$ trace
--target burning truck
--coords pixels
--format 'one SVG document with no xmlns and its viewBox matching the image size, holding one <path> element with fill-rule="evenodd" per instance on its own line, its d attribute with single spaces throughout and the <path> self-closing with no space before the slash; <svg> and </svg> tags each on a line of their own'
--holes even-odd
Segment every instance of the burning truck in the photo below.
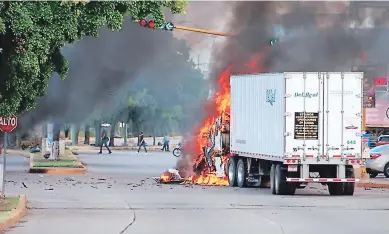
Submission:
<svg viewBox="0 0 389 234">
<path fill-rule="evenodd" d="M 293 195 L 297 188 L 302 188 L 308 183 L 315 182 L 327 185 L 330 195 L 353 195 L 356 179 L 354 175 L 354 166 L 360 166 L 364 162 L 361 136 L 362 122 L 362 92 L 363 72 L 299 72 L 277 73 L 260 73 L 233 75 L 229 67 L 219 77 L 219 91 L 215 94 L 212 107 L 215 111 L 205 119 L 194 140 L 185 144 L 183 152 L 187 154 L 186 160 L 192 163 L 191 168 L 179 165 L 177 170 L 171 170 L 160 176 L 159 182 L 170 182 L 175 181 L 205 185 L 214 185 L 246 187 L 251 186 L 265 187 L 269 185 L 273 195 Z"/>
</svg>

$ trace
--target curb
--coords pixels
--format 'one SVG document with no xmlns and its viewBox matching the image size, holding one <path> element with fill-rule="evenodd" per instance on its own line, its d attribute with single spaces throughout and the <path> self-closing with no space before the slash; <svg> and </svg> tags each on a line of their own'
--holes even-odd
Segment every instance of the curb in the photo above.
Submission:
<svg viewBox="0 0 389 234">
<path fill-rule="evenodd" d="M 116 147 L 111 147 L 109 148 L 113 151 L 137 151 L 138 149 L 138 147 L 128 147 L 126 148 L 122 147 L 114 148 Z M 82 148 L 74 147 L 75 148 L 69 147 L 70 152 L 71 151 L 86 150 L 99 150 L 99 147 L 86 147 Z M 156 148 L 147 148 L 147 151 L 150 152 L 163 152 L 160 147 Z M 170 147 L 170 152 L 172 152 L 175 147 Z M 141 151 L 145 150 L 142 147 Z"/>
<path fill-rule="evenodd" d="M 52 168 L 34 167 L 36 168 L 31 168 L 29 169 L 29 173 L 48 174 L 59 174 L 63 175 L 78 174 L 87 174 L 87 170 L 84 168 Z"/>
<path fill-rule="evenodd" d="M 20 222 L 21 219 L 25 216 L 27 208 L 27 200 L 25 195 L 20 195 L 19 198 L 19 202 L 16 208 L 12 211 L 11 215 L 4 220 L 5 221 L 0 222 L 0 232 L 2 232 L 7 229 L 15 225 Z"/>
<path fill-rule="evenodd" d="M 389 183 L 356 183 L 356 187 L 374 188 L 389 188 Z"/>
<path fill-rule="evenodd" d="M 82 168 L 65 168 L 57 167 L 59 168 L 51 167 L 33 167 L 33 162 L 32 158 L 34 157 L 30 157 L 30 164 L 29 173 L 48 174 L 54 174 L 67 175 L 76 174 L 80 175 L 87 174 L 87 170 L 83 164 L 79 161 L 78 161 Z"/>
<path fill-rule="evenodd" d="M 121 148 L 117 149 L 113 148 L 110 148 L 112 152 L 117 151 L 136 151 L 139 149 L 137 148 Z M 80 148 L 77 148 L 73 149 L 68 149 L 72 151 L 85 150 L 98 150 L 98 148 L 86 148 L 84 149 Z M 148 152 L 165 152 L 160 149 L 147 149 Z M 144 151 L 143 147 L 141 150 L 142 151 Z M 169 151 L 172 152 L 172 151 L 173 150 Z"/>
</svg>

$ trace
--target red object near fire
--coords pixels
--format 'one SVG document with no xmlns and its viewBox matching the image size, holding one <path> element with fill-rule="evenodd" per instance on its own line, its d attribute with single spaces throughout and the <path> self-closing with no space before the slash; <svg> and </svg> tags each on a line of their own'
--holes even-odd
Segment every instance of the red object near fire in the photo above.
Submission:
<svg viewBox="0 0 389 234">
<path fill-rule="evenodd" d="M 6 132 L 9 133 L 13 131 L 18 125 L 18 120 L 16 116 L 17 115 L 11 115 L 11 116 L 7 118 L 0 116 L 0 131 Z"/>
</svg>

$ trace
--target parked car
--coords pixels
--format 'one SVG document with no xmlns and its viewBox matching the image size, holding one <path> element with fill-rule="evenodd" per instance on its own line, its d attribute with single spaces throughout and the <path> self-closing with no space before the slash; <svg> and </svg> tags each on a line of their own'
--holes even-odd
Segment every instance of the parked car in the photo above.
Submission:
<svg viewBox="0 0 389 234">
<path fill-rule="evenodd" d="M 384 173 L 385 177 L 389 179 L 389 147 L 388 143 L 383 145 L 377 146 L 370 150 L 370 157 L 371 158 L 366 161 L 366 167 L 367 173 L 369 173 L 371 178 L 377 177 L 376 176 L 380 173 Z"/>
<path fill-rule="evenodd" d="M 389 135 L 382 135 L 377 138 L 376 146 L 385 145 L 385 144 L 389 144 Z"/>
</svg>

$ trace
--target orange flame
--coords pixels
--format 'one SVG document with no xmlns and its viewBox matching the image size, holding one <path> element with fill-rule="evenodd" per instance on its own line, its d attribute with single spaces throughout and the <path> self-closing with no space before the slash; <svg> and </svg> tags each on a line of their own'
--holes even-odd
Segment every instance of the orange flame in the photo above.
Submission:
<svg viewBox="0 0 389 234">
<path fill-rule="evenodd" d="M 173 176 L 171 173 L 167 172 L 163 173 L 160 177 L 160 182 L 163 183 L 168 183 L 172 181 L 174 177 Z"/>
<path fill-rule="evenodd" d="M 263 54 L 252 57 L 248 63 L 243 66 L 228 66 L 220 75 L 218 82 L 219 89 L 209 104 L 212 109 L 204 120 L 203 123 L 196 132 L 196 137 L 193 142 L 187 141 L 183 146 L 183 152 L 191 150 L 192 156 L 198 156 L 197 158 L 193 158 L 193 165 L 196 170 L 196 175 L 191 176 L 184 181 L 185 184 L 213 185 L 218 186 L 228 186 L 228 177 L 225 176 L 221 177 L 216 174 L 216 170 L 214 167 L 210 168 L 208 167 L 203 150 L 210 143 L 207 135 L 211 132 L 216 130 L 215 121 L 217 118 L 222 117 L 222 122 L 229 121 L 230 105 L 230 78 L 234 71 L 241 74 L 250 73 L 248 74 L 266 72 L 261 61 Z M 163 183 L 173 182 L 176 178 L 171 173 L 167 172 L 160 176 L 159 181 Z M 226 166 L 230 155 L 229 152 L 222 151 L 227 155 L 220 155 L 222 165 Z M 181 173 L 185 175 L 189 168 L 181 168 Z M 222 124 L 222 130 L 227 126 Z M 215 162 L 215 158 L 211 159 Z"/>
<path fill-rule="evenodd" d="M 205 119 L 201 127 L 197 130 L 196 147 L 197 153 L 200 154 L 199 158 L 194 162 L 197 167 L 205 157 L 202 152 L 203 147 L 208 144 L 208 139 L 203 135 L 206 135 L 214 125 L 217 118 L 225 113 L 229 114 L 230 110 L 230 78 L 232 74 L 234 66 L 228 66 L 221 74 L 218 80 L 219 89 L 216 93 L 212 101 L 212 106 L 216 109 L 216 114 L 213 114 L 214 112 Z M 189 177 L 185 183 L 191 183 L 203 185 L 209 185 L 228 186 L 228 177 L 217 177 L 213 171 L 206 166 L 201 171 L 200 175 L 193 176 Z M 242 68 L 237 69 L 242 70 L 248 73 L 257 73 L 266 71 L 260 62 L 262 55 L 258 55 L 252 57 L 250 61 Z M 220 158 L 225 166 L 229 155 L 225 155 Z"/>
</svg>

